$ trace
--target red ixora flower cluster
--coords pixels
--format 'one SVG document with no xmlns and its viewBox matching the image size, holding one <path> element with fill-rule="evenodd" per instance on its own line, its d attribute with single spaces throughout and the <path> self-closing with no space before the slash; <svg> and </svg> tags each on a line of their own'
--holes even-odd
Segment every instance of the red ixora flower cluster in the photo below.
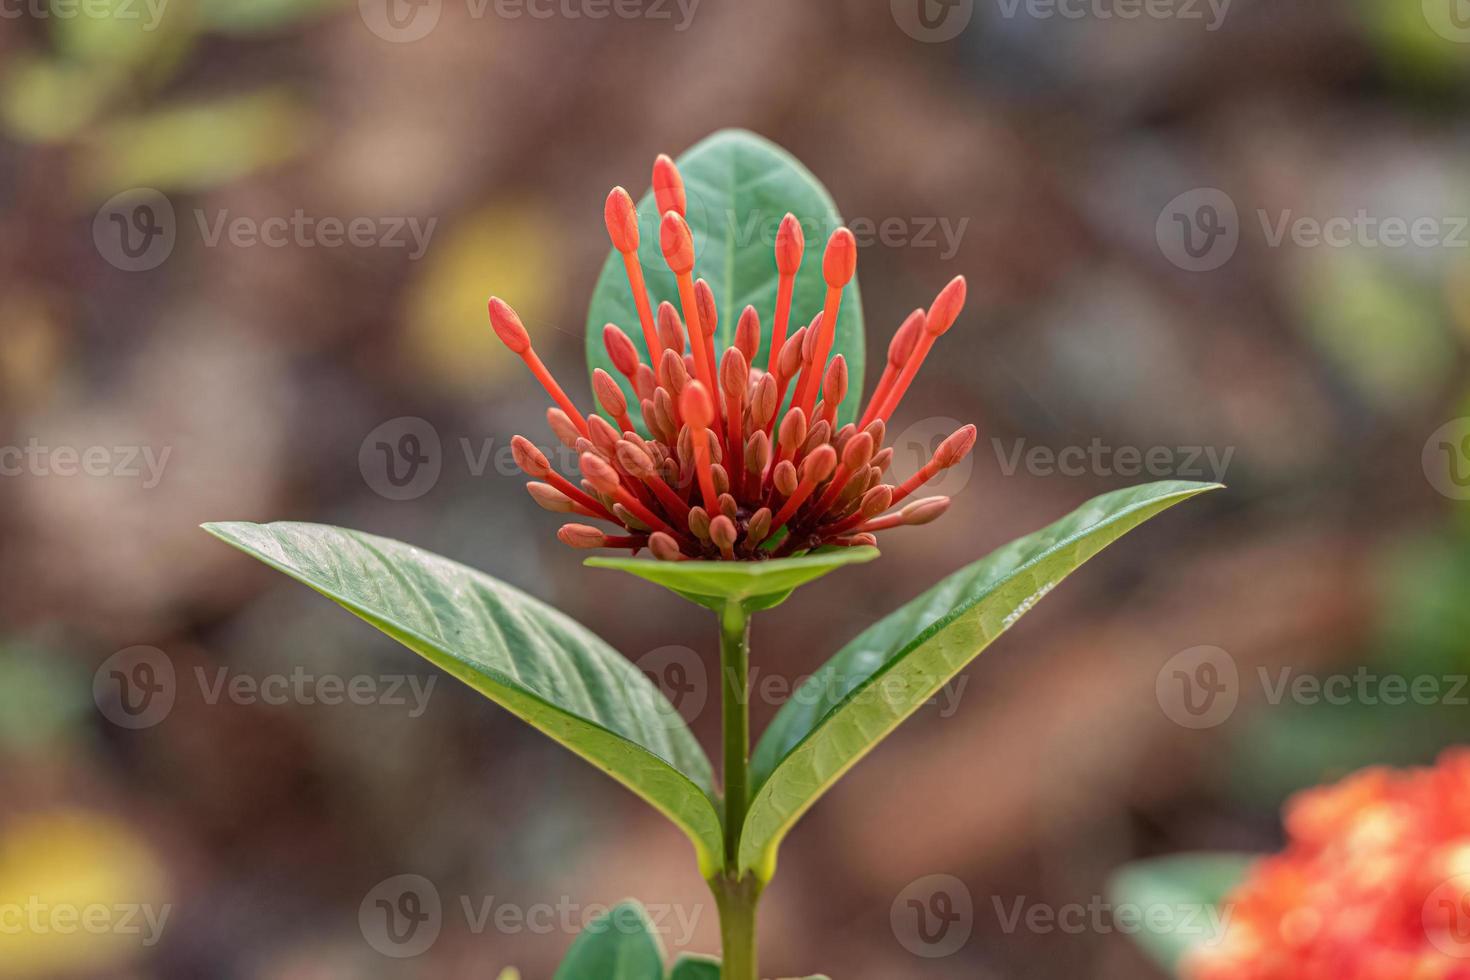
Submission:
<svg viewBox="0 0 1470 980">
<path fill-rule="evenodd" d="M 1201 947 L 1185 966 L 1189 980 L 1470 980 L 1470 750 L 1447 752 L 1434 768 L 1404 771 L 1376 768 L 1357 773 L 1340 783 L 1302 793 L 1288 805 L 1286 816 L 1289 845 L 1285 852 L 1258 863 L 1248 880 L 1227 900 L 1228 921 L 1221 943 Z"/>
<path fill-rule="evenodd" d="M 730 348 L 714 351 L 718 313 L 711 287 L 694 276 L 695 257 L 682 178 L 670 157 L 660 155 L 652 170 L 662 253 L 677 281 L 680 310 L 667 300 L 652 310 L 638 257 L 639 229 L 634 202 L 624 188 L 615 187 L 606 200 L 605 222 L 614 247 L 623 259 L 651 363 L 643 363 L 632 340 L 617 325 L 607 324 L 603 337 L 611 361 L 636 392 L 647 439 L 637 433 L 623 388 L 604 370 L 594 372 L 593 391 L 608 417 L 581 414 L 538 356 L 517 314 L 500 298 L 489 299 L 489 318 L 498 337 L 521 358 L 556 403 L 546 416 L 555 436 L 578 453 L 582 478 L 578 486 L 554 471 L 544 454 L 521 435 L 511 441 L 516 462 L 533 480 L 527 488 L 540 507 L 612 523 L 615 534 L 581 523 L 565 524 L 557 536 L 572 547 L 647 549 L 659 559 L 758 560 L 801 553 L 817 547 L 870 545 L 880 530 L 931 522 L 948 508 L 947 496 L 904 501 L 936 474 L 960 461 L 973 447 L 977 430 L 971 424 L 950 435 L 917 473 L 897 486 L 882 482 L 894 451 L 883 447 L 886 425 L 936 340 L 954 324 L 965 301 L 965 280 L 958 276 L 941 291 L 928 310 L 915 309 L 893 336 L 885 370 L 859 423 L 838 426 L 836 414 L 850 384 L 845 358 L 831 355 L 844 289 L 856 271 L 856 242 L 847 227 L 833 232 L 824 252 L 825 307 L 809 324 L 788 333 L 793 292 L 805 245 L 801 224 L 789 213 L 779 225 L 774 260 L 779 280 L 767 372 L 753 367 L 762 341 L 760 314 L 750 305 L 741 312 Z M 792 400 L 783 417 L 776 418 L 790 389 Z"/>
</svg>

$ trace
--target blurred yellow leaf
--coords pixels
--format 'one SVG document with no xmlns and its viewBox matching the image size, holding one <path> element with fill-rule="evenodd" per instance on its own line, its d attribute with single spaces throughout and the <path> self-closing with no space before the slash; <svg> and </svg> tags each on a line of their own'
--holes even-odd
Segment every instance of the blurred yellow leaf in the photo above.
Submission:
<svg viewBox="0 0 1470 980">
<path fill-rule="evenodd" d="M 173 908 L 167 903 L 164 876 L 151 849 L 124 824 L 102 814 L 81 810 L 61 810 L 28 815 L 0 829 L 0 967 L 8 979 L 98 973 L 113 970 L 149 952 L 167 926 Z"/>
<path fill-rule="evenodd" d="M 77 65 L 17 55 L 0 80 L 0 117 L 6 130 L 17 139 L 26 142 L 52 142 L 66 139 L 77 133 L 94 118 L 106 101 L 111 85 L 111 74 L 93 66 Z"/>
<path fill-rule="evenodd" d="M 303 147 L 311 127 L 308 114 L 284 89 L 273 89 L 209 102 L 169 108 L 108 124 L 91 137 L 83 178 L 84 193 L 100 201 L 129 188 L 149 187 L 164 191 L 191 191 L 212 188 L 291 158 Z"/>
<path fill-rule="evenodd" d="M 561 343 L 565 338 L 549 336 L 548 311 L 557 303 L 554 262 L 557 248 L 548 235 L 549 218 L 531 204 L 489 206 L 453 224 L 442 241 L 436 239 L 429 247 L 424 266 L 408 297 L 406 342 L 418 367 L 435 381 L 467 390 L 479 388 L 519 366 L 519 360 L 499 344 L 488 326 L 485 303 L 491 293 L 502 296 L 517 309 L 537 345 Z"/>
</svg>

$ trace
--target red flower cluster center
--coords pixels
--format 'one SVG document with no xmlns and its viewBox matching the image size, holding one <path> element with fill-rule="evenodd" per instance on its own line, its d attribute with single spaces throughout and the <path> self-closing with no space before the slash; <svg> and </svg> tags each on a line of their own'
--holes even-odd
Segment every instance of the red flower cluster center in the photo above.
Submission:
<svg viewBox="0 0 1470 980">
<path fill-rule="evenodd" d="M 820 547 L 871 545 L 881 530 L 931 522 L 948 508 L 949 497 L 907 499 L 935 475 L 963 459 L 976 441 L 976 426 L 966 425 L 947 438 L 919 471 L 897 485 L 883 482 L 894 452 L 883 445 L 887 424 L 938 338 L 954 324 L 965 301 L 965 280 L 958 276 L 940 291 L 930 307 L 913 311 L 891 338 L 885 371 L 858 422 L 838 426 L 837 413 L 850 385 L 846 360 L 832 352 L 845 287 L 855 275 L 857 250 L 853 234 L 843 226 L 830 235 L 823 255 L 824 307 L 809 323 L 789 332 L 793 292 L 806 245 L 801 225 L 789 212 L 779 226 L 774 252 L 778 285 L 766 372 L 754 367 L 763 337 L 759 311 L 749 305 L 740 313 L 731 347 L 715 351 L 719 312 L 707 281 L 695 277 L 695 253 L 682 178 L 670 157 L 660 155 L 653 169 L 653 188 L 661 216 L 660 249 L 677 282 L 679 308 L 667 300 L 652 308 L 638 258 L 639 228 L 635 204 L 622 187 L 612 189 L 604 215 L 611 242 L 623 260 L 649 358 L 645 363 L 630 336 L 608 323 L 603 336 L 610 359 L 635 392 L 646 438 L 638 433 L 624 389 L 601 368 L 593 373 L 594 395 L 607 416 L 581 413 L 539 358 L 517 313 L 499 297 L 489 299 L 489 318 L 498 337 L 520 357 L 557 404 L 546 413 L 553 434 L 578 455 L 581 477 L 576 485 L 553 469 L 545 455 L 521 435 L 511 442 L 516 462 L 533 480 L 527 488 L 540 507 L 613 524 L 613 534 L 584 523 L 566 523 L 557 535 L 571 547 L 647 549 L 659 559 L 758 560 L 801 553 Z"/>
</svg>

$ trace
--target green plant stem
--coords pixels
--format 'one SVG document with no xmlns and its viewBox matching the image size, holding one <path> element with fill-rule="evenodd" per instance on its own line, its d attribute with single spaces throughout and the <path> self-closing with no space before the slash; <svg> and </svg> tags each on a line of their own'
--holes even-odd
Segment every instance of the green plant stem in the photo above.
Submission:
<svg viewBox="0 0 1470 980">
<path fill-rule="evenodd" d="M 721 920 L 722 950 L 722 980 L 758 980 L 756 929 L 756 909 L 762 885 L 753 874 L 740 878 L 737 864 L 740 835 L 748 806 L 749 784 L 749 615 L 739 603 L 731 602 L 721 616 L 721 676 L 722 680 L 725 844 L 725 871 L 711 882 Z"/>
<path fill-rule="evenodd" d="M 724 785 L 726 822 L 725 833 L 727 873 L 734 870 L 740 835 L 748 803 L 749 753 L 749 616 L 737 603 L 731 603 L 721 618 L 721 671 L 722 681 Z"/>
</svg>

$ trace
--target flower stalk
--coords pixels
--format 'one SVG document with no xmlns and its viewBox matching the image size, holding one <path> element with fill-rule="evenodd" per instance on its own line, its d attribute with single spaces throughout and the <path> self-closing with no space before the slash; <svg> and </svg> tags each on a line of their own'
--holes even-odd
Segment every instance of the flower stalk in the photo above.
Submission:
<svg viewBox="0 0 1470 980">
<path fill-rule="evenodd" d="M 728 603 L 721 616 L 721 666 L 724 798 L 725 869 L 711 884 L 721 919 L 723 980 L 757 980 L 756 909 L 762 885 L 753 874 L 739 875 L 737 860 L 740 834 L 749 800 L 750 733 L 749 712 L 749 614 L 738 602 Z"/>
</svg>

